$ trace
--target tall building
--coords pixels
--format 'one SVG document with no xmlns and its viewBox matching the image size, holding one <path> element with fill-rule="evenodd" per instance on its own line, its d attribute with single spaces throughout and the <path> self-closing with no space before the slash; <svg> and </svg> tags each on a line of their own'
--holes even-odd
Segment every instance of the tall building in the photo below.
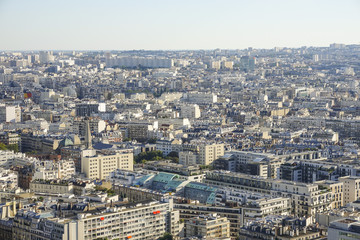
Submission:
<svg viewBox="0 0 360 240">
<path fill-rule="evenodd" d="M 255 57 L 243 56 L 242 58 L 241 56 L 240 63 L 240 69 L 247 71 L 253 71 L 255 69 L 256 59 Z"/>
<path fill-rule="evenodd" d="M 94 156 L 85 156 L 81 158 L 81 172 L 85 174 L 87 178 L 94 179 L 104 179 L 109 176 L 109 174 L 117 169 L 129 170 L 133 171 L 133 151 L 130 149 L 123 149 L 125 150 L 118 151 L 114 153 L 106 154 L 97 154 Z"/>
<path fill-rule="evenodd" d="M 106 105 L 105 103 L 101 103 L 88 102 L 86 103 L 77 104 L 76 107 L 76 115 L 79 116 L 84 116 L 82 117 L 89 116 L 87 117 L 92 116 L 90 115 L 94 113 L 105 112 L 106 110 Z"/>
<path fill-rule="evenodd" d="M 356 201 L 360 198 L 360 177 L 350 176 L 344 176 L 346 177 L 340 177 L 338 181 L 343 183 L 344 205 Z"/>
<path fill-rule="evenodd" d="M 189 119 L 195 118 L 199 118 L 201 116 L 201 112 L 199 106 L 195 104 L 191 105 L 185 105 L 181 106 L 181 117 L 184 118 L 191 118 Z"/>
<path fill-rule="evenodd" d="M 90 130 L 90 134 L 91 132 L 95 133 L 99 133 L 105 130 L 106 126 L 106 122 L 103 120 L 95 118 L 91 118 L 84 121 L 83 119 L 78 119 L 74 120 L 72 129 L 74 133 L 82 137 L 85 137 L 87 133 L 86 134 L 87 129 L 87 125 L 88 123 Z"/>
<path fill-rule="evenodd" d="M 21 122 L 21 108 L 18 106 L 14 106 L 0 105 L 0 123 L 6 123 L 4 122 L 10 123 Z"/>
<path fill-rule="evenodd" d="M 50 51 L 40 51 L 39 54 L 39 60 L 41 64 L 45 63 L 49 63 L 54 61 L 54 57 L 52 52 Z"/>
<path fill-rule="evenodd" d="M 203 165 L 208 165 L 210 164 L 218 158 L 224 155 L 224 144 L 219 144 L 213 143 L 215 144 L 208 144 L 204 143 L 199 145 L 199 151 L 198 164 Z"/>
</svg>

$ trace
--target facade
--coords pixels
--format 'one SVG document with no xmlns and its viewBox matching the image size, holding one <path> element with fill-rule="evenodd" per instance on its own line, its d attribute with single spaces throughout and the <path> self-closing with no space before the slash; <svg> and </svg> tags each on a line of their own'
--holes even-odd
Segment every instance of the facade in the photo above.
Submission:
<svg viewBox="0 0 360 240">
<path fill-rule="evenodd" d="M 44 180 L 55 179 L 68 179 L 75 175 L 75 165 L 73 160 L 60 160 L 56 162 L 48 161 L 42 161 L 34 163 L 35 167 L 34 172 L 33 179 L 40 179 Z"/>
<path fill-rule="evenodd" d="M 291 199 L 291 213 L 300 216 L 315 216 L 316 212 L 323 212 L 331 209 L 334 196 L 330 189 L 320 189 L 318 184 L 309 184 L 299 183 L 261 178 L 261 177 L 250 176 L 243 174 L 219 171 L 217 172 L 211 172 L 207 173 L 204 182 L 215 186 L 230 187 L 237 189 L 249 191 L 257 193 L 270 194 L 274 197 L 283 197 Z"/>
<path fill-rule="evenodd" d="M 120 204 L 108 209 L 98 210 L 89 210 L 78 213 L 72 218 L 54 217 L 50 212 L 38 213 L 23 210 L 18 212 L 14 219 L 13 230 L 13 239 L 17 240 L 24 239 L 37 239 L 68 240 L 84 240 L 107 239 L 111 240 L 120 239 L 136 239 L 141 240 L 146 239 L 150 240 L 160 238 L 166 231 L 176 236 L 179 231 L 179 212 L 173 209 L 171 199 L 169 202 L 145 201 L 141 203 L 129 204 Z"/>
<path fill-rule="evenodd" d="M 3 132 L 1 133 L 0 134 L 0 143 L 2 143 L 6 145 L 12 145 L 16 144 L 20 145 L 21 144 L 21 140 L 20 135 L 14 132 Z M 19 146 L 19 149 L 21 149 L 21 146 Z"/>
<path fill-rule="evenodd" d="M 72 194 L 73 192 L 73 184 L 69 182 L 65 181 L 52 181 L 36 180 L 31 182 L 30 182 L 29 186 L 31 191 L 36 193 L 40 193 L 59 194 Z"/>
<path fill-rule="evenodd" d="M 199 118 L 201 117 L 201 113 L 200 109 L 198 105 L 194 104 L 195 105 L 185 105 L 181 106 L 181 117 L 184 118 L 194 119 Z"/>
<path fill-rule="evenodd" d="M 239 231 L 242 226 L 242 218 L 241 214 L 242 212 L 241 208 L 237 207 L 228 207 L 216 206 L 196 204 L 182 203 L 175 203 L 174 208 L 180 212 L 180 218 L 185 220 L 200 216 L 201 215 L 205 215 L 212 214 L 216 213 L 218 216 L 225 217 L 230 221 L 230 236 L 233 238 L 237 238 Z"/>
<path fill-rule="evenodd" d="M 183 152 L 179 152 L 179 164 L 186 166 L 196 165 L 198 161 L 198 154 L 194 152 L 188 151 L 181 151 Z"/>
<path fill-rule="evenodd" d="M 343 183 L 343 185 L 344 205 L 356 201 L 360 198 L 360 177 L 347 176 L 345 177 L 340 177 L 338 181 Z"/>
<path fill-rule="evenodd" d="M 213 239 L 224 238 L 230 238 L 230 221 L 225 217 L 221 217 L 216 214 L 210 214 L 208 215 L 202 215 L 197 217 L 191 218 L 185 222 L 185 237 L 193 237 L 195 236 L 208 239 L 215 238 Z"/>
<path fill-rule="evenodd" d="M 90 131 L 94 133 L 99 133 L 105 130 L 106 128 L 106 123 L 105 121 L 100 119 L 93 118 L 89 120 L 89 123 Z M 79 119 L 80 120 L 75 120 L 73 123 L 73 128 L 72 126 L 73 133 L 83 137 L 86 135 L 86 131 L 87 125 L 85 120 Z"/>
<path fill-rule="evenodd" d="M 0 105 L 0 123 L 16 123 L 21 122 L 21 108 L 18 106 L 14 106 Z"/>
<path fill-rule="evenodd" d="M 89 117 L 93 114 L 95 113 L 104 112 L 106 111 L 106 105 L 103 103 L 94 103 L 90 102 L 86 103 L 76 104 L 76 115 L 78 116 L 87 117 L 85 116 Z"/>
<path fill-rule="evenodd" d="M 344 183 L 342 182 L 326 180 L 322 181 L 314 182 L 319 185 L 319 189 L 324 189 L 322 190 L 328 189 L 333 195 L 333 199 L 331 208 L 333 209 L 337 209 L 342 207 L 345 206 L 344 201 Z"/>
<path fill-rule="evenodd" d="M 129 170 L 132 171 L 133 169 L 133 153 L 131 149 L 127 149 L 111 154 L 105 154 L 107 155 L 98 154 L 94 156 L 86 156 L 81 158 L 81 172 L 85 174 L 87 178 L 94 179 L 104 179 L 109 176 L 109 174 L 117 169 Z"/>
<path fill-rule="evenodd" d="M 199 145 L 199 154 L 198 161 L 197 163 L 201 165 L 208 165 L 220 157 L 224 155 L 224 144 L 208 144 L 204 143 Z"/>
</svg>

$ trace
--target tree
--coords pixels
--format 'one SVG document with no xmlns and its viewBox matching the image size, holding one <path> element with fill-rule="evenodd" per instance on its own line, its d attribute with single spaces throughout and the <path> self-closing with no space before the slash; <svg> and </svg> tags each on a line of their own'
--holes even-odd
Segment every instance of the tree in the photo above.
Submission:
<svg viewBox="0 0 360 240">
<path fill-rule="evenodd" d="M 135 162 L 138 163 L 142 162 L 144 160 L 150 161 L 161 160 L 163 159 L 163 155 L 162 151 L 156 150 L 158 151 L 154 151 L 142 152 L 135 157 Z"/>
<path fill-rule="evenodd" d="M 178 158 L 179 156 L 178 152 L 174 151 L 171 152 L 166 156 L 170 157 L 174 157 Z"/>
<path fill-rule="evenodd" d="M 2 143 L 0 143 L 0 150 L 7 150 L 6 145 Z"/>
<path fill-rule="evenodd" d="M 107 100 L 111 100 L 113 96 L 114 95 L 110 92 L 107 93 L 107 98 L 106 96 Z"/>
<path fill-rule="evenodd" d="M 173 240 L 173 237 L 170 233 L 166 232 L 165 232 L 162 238 L 161 236 L 158 240 Z"/>
<path fill-rule="evenodd" d="M 148 143 L 153 144 L 155 144 L 157 140 L 156 138 L 152 138 L 148 140 Z"/>
<path fill-rule="evenodd" d="M 19 152 L 19 149 L 18 144 L 10 144 L 12 145 L 7 145 L 7 149 L 15 152 Z"/>
<path fill-rule="evenodd" d="M 6 145 L 5 144 L 0 142 L 0 150 L 5 150 L 3 151 L 8 150 L 16 152 L 19 152 L 19 149 L 18 144 L 14 144 Z"/>
</svg>

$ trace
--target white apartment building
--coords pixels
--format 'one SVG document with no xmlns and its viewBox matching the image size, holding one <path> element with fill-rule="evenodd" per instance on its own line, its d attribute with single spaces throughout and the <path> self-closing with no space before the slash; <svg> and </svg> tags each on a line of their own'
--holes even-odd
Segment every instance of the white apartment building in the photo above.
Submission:
<svg viewBox="0 0 360 240">
<path fill-rule="evenodd" d="M 36 158 L 28 157 L 23 153 L 16 153 L 12 151 L 0 151 L 0 167 L 9 168 L 13 166 L 22 166 L 30 164 L 36 161 L 38 160 Z"/>
<path fill-rule="evenodd" d="M 344 205 L 355 201 L 359 199 L 360 197 L 360 177 L 350 176 L 346 176 L 344 177 L 340 177 L 338 180 L 343 183 L 343 189 L 344 201 Z"/>
<path fill-rule="evenodd" d="M 331 209 L 333 200 L 333 196 L 332 192 L 327 189 L 319 189 L 319 185 L 315 184 L 308 184 L 286 181 L 273 181 L 271 194 L 273 196 L 290 197 L 292 204 L 292 213 L 298 216 L 315 216 L 315 214 L 319 212 L 323 212 L 327 211 Z"/>
<path fill-rule="evenodd" d="M 174 237 L 178 236 L 180 231 L 179 222 L 179 211 L 173 209 L 172 198 L 168 202 L 148 201 L 140 203 L 118 204 L 112 207 L 101 210 L 88 210 L 77 214 L 76 218 L 49 217 L 49 214 L 42 214 L 48 217 L 39 217 L 41 214 L 27 211 L 19 211 L 15 218 L 15 223 L 13 227 L 13 235 L 15 239 L 31 239 L 35 238 L 48 239 L 51 235 L 51 239 L 58 240 L 83 240 L 106 239 L 112 240 L 119 239 L 150 240 L 157 239 L 163 236 L 165 232 L 170 232 Z M 46 225 L 45 230 L 39 226 Z M 35 224 L 27 225 L 29 221 Z"/>
<path fill-rule="evenodd" d="M 10 123 L 21 122 L 21 108 L 18 106 L 12 106 L 0 105 L 0 123 Z"/>
<path fill-rule="evenodd" d="M 39 179 L 43 180 L 54 179 L 68 179 L 75 175 L 75 165 L 73 160 L 61 160 L 57 162 L 49 161 L 40 161 L 36 163 L 35 171 L 34 174 L 33 179 Z"/>
<path fill-rule="evenodd" d="M 191 119 L 196 118 L 200 118 L 201 116 L 201 112 L 199 106 L 196 104 L 192 104 L 190 105 L 185 105 L 181 106 L 181 117 L 184 118 L 189 118 Z"/>
<path fill-rule="evenodd" d="M 133 153 L 132 149 L 124 149 L 124 150 L 111 154 L 101 155 L 103 154 L 98 154 L 94 156 L 86 156 L 81 158 L 81 172 L 85 174 L 87 178 L 94 179 L 106 179 L 109 175 L 109 174 L 117 169 L 129 170 L 132 171 L 133 169 Z"/>
</svg>

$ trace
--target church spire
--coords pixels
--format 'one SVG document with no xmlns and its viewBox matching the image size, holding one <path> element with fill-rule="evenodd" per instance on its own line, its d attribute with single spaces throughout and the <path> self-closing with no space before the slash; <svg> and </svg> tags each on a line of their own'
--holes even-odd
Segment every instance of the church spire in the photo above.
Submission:
<svg viewBox="0 0 360 240">
<path fill-rule="evenodd" d="M 92 146 L 92 140 L 90 128 L 90 121 L 87 117 L 85 120 L 86 127 L 85 130 L 85 137 L 86 149 L 93 149 Z"/>
</svg>

